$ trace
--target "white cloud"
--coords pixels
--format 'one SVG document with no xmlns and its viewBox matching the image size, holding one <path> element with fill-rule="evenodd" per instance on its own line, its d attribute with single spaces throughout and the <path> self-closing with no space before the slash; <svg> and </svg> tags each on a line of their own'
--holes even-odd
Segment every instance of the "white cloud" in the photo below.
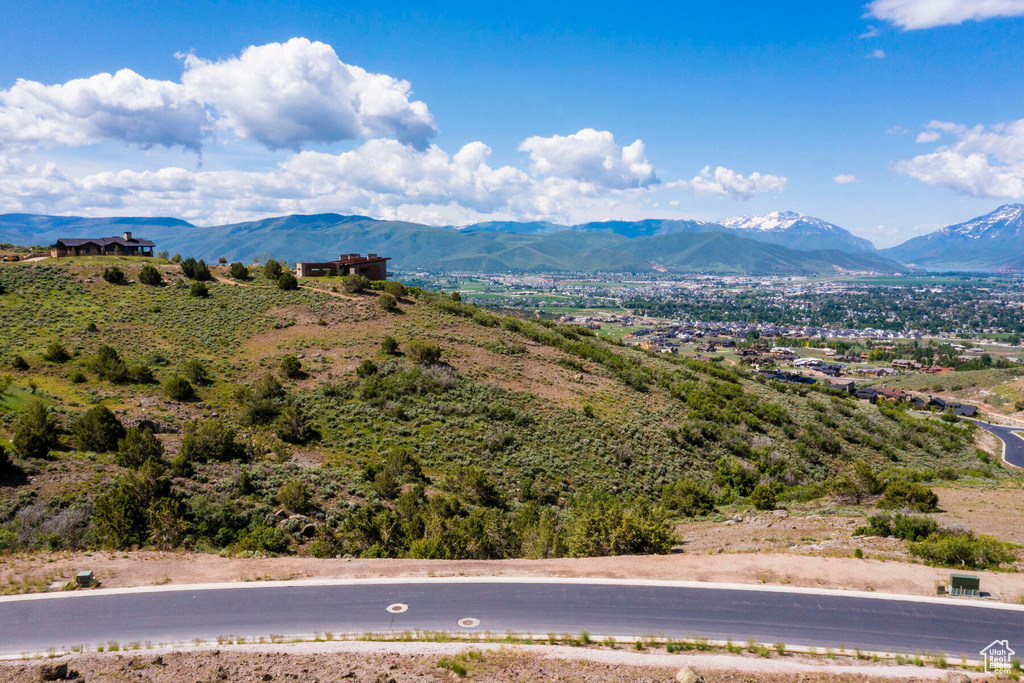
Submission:
<svg viewBox="0 0 1024 683">
<path fill-rule="evenodd" d="M 212 63 L 193 55 L 185 56 L 182 83 L 148 79 L 128 69 L 52 85 L 19 79 L 9 90 L 0 90 L 0 145 L 26 147 L 80 146 L 104 140 L 114 140 L 145 147 L 158 145 L 198 151 L 214 127 L 246 139 L 256 140 L 272 149 L 298 149 L 308 143 L 321 143 L 380 136 L 391 137 L 422 149 L 437 130 L 426 104 L 411 100 L 410 83 L 341 62 L 331 46 L 299 37 L 286 42 L 246 48 L 240 56 Z"/>
<path fill-rule="evenodd" d="M 887 56 L 883 49 L 875 49 L 869 53 L 869 58 L 879 59 L 883 59 Z"/>
<path fill-rule="evenodd" d="M 833 181 L 837 184 L 842 185 L 851 184 L 860 182 L 858 178 L 854 175 L 850 174 L 840 174 L 833 177 Z"/>
<path fill-rule="evenodd" d="M 678 181 L 669 185 L 689 191 L 697 195 L 717 195 L 739 200 L 749 199 L 756 194 L 781 192 L 785 187 L 787 178 L 755 172 L 745 177 L 728 168 L 717 166 L 712 174 L 710 165 L 703 168 L 699 175 L 688 181 Z"/>
<path fill-rule="evenodd" d="M 387 75 L 370 73 L 359 67 L 343 63 L 330 45 L 294 37 L 287 42 L 248 47 L 238 56 L 213 63 L 190 54 L 185 57 L 185 71 L 182 81 L 188 95 L 212 106 L 221 117 L 218 124 L 243 138 L 256 140 L 273 149 L 286 148 L 297 149 L 307 142 L 330 142 L 377 136 L 391 137 L 422 148 L 437 131 L 433 119 L 424 102 L 411 101 L 411 84 Z"/>
<path fill-rule="evenodd" d="M 904 30 L 926 29 L 941 26 L 961 24 L 966 21 L 980 21 L 993 18 L 1024 16 L 1024 0 L 874 0 L 868 4 L 866 16 L 887 21 Z"/>
<path fill-rule="evenodd" d="M 941 132 L 934 130 L 927 131 L 923 131 L 917 135 L 915 142 L 919 143 L 929 143 L 937 141 L 941 136 Z"/>
<path fill-rule="evenodd" d="M 75 146 L 93 143 L 105 139 L 115 139 L 142 146 L 162 145 L 168 147 L 179 145 L 187 149 L 198 150 L 211 121 L 202 104 L 185 96 L 183 85 L 171 82 L 147 79 L 127 68 L 112 75 L 107 73 L 48 86 L 37 82 L 20 79 L 9 90 L 0 90 L 0 145 L 31 146 Z"/>
<path fill-rule="evenodd" d="M 881 35 L 881 32 L 876 26 L 870 25 L 865 31 L 864 33 L 860 34 L 859 38 L 864 39 L 869 39 L 877 37 Z"/>
<path fill-rule="evenodd" d="M 291 213 L 341 212 L 432 223 L 463 223 L 486 219 L 540 219 L 570 222 L 628 215 L 640 218 L 650 214 L 644 203 L 656 184 L 646 188 L 626 184 L 622 172 L 653 184 L 654 174 L 636 142 L 613 153 L 615 173 L 588 177 L 586 162 L 572 162 L 573 156 L 543 155 L 548 164 L 538 171 L 490 165 L 491 149 L 481 142 L 471 142 L 452 155 L 433 144 L 421 151 L 393 139 L 371 139 L 350 151 L 336 154 L 308 150 L 296 153 L 271 168 L 259 171 L 222 170 L 200 171 L 171 167 L 145 171 L 121 170 L 67 174 L 53 164 L 29 164 L 0 155 L 0 212 L 19 212 L 94 215 L 171 215 L 210 225 Z M 693 180 L 665 184 L 666 189 L 681 188 L 694 193 L 746 198 L 756 193 L 781 191 L 786 179 L 754 173 L 745 178 L 719 166 L 713 175 L 708 166 Z M 540 145 L 531 144 L 532 154 L 539 154 Z M 672 207 L 679 203 L 668 196 Z M 620 187 L 609 187 L 614 179 Z"/>
<path fill-rule="evenodd" d="M 900 135 L 909 134 L 910 130 L 900 125 L 896 125 L 886 130 L 886 133 L 892 135 Z"/>
<path fill-rule="evenodd" d="M 939 138 L 938 130 L 955 136 L 953 144 L 941 146 L 933 152 L 897 162 L 893 166 L 897 172 L 916 178 L 928 184 L 946 187 L 964 195 L 997 198 L 1024 198 L 1024 119 L 990 126 L 976 126 L 971 128 L 955 123 L 934 121 L 927 125 L 930 130 L 918 136 L 918 142 L 933 142 Z"/>
<path fill-rule="evenodd" d="M 537 175 L 565 177 L 611 189 L 644 188 L 660 182 L 646 156 L 643 141 L 637 140 L 625 147 L 617 145 L 611 133 L 588 128 L 567 136 L 531 137 L 521 143 L 518 150 L 529 153 L 532 171 Z"/>
</svg>

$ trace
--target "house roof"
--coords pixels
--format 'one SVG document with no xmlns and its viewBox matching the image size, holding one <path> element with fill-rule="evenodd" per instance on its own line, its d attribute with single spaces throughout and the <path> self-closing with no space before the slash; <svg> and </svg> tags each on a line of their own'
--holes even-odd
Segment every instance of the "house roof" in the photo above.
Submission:
<svg viewBox="0 0 1024 683">
<path fill-rule="evenodd" d="M 359 254 L 342 254 L 335 263 L 342 265 L 350 265 L 370 263 L 383 262 L 390 259 L 390 257 L 381 257 L 375 254 L 368 254 L 366 257 Z"/>
<path fill-rule="evenodd" d="M 134 238 L 125 240 L 123 237 L 105 237 L 103 238 L 61 238 L 56 241 L 56 244 L 68 247 L 76 247 L 92 243 L 103 247 L 113 244 L 121 246 L 150 247 L 154 247 L 155 243 L 148 240 Z"/>
</svg>

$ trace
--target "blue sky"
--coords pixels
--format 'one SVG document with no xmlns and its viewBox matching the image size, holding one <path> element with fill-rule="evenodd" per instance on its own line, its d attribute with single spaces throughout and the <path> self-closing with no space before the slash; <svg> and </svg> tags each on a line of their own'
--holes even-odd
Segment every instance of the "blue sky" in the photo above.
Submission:
<svg viewBox="0 0 1024 683">
<path fill-rule="evenodd" d="M 329 211 L 455 224 L 490 218 L 550 219 L 560 222 L 653 216 L 713 219 L 790 209 L 827 219 L 885 246 L 1024 198 L 1024 18 L 1024 0 L 878 0 L 874 2 L 676 3 L 669 8 L 622 4 L 396 4 L 307 2 L 221 3 L 29 3 L 16 0 L 8 4 L 0 31 L 0 211 L 101 215 L 174 215 L 205 224 L 287 213 Z"/>
</svg>

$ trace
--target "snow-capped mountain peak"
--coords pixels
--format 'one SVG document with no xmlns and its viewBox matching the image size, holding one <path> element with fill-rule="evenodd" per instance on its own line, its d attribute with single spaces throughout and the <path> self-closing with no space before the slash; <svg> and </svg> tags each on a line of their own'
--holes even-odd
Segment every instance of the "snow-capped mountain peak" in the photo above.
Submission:
<svg viewBox="0 0 1024 683">
<path fill-rule="evenodd" d="M 761 215 L 732 217 L 719 222 L 725 229 L 741 236 L 761 241 L 767 241 L 792 248 L 808 249 L 838 249 L 843 251 L 864 252 L 874 251 L 875 247 L 870 241 L 852 234 L 836 225 L 821 219 L 791 211 L 777 211 Z"/>
<path fill-rule="evenodd" d="M 988 214 L 957 225 L 950 226 L 942 232 L 976 239 L 981 237 L 1018 236 L 1024 234 L 1024 204 L 1008 204 L 1000 207 Z"/>
<path fill-rule="evenodd" d="M 785 230 L 800 222 L 819 229 L 831 231 L 835 230 L 837 226 L 820 219 L 789 211 L 778 211 L 754 216 L 740 216 L 726 219 L 720 222 L 723 226 L 734 229 L 770 231 Z"/>
</svg>

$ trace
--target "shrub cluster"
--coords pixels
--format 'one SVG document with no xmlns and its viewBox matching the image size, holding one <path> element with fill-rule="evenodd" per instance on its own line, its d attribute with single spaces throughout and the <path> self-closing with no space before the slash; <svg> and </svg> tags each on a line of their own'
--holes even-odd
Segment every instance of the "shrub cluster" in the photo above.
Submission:
<svg viewBox="0 0 1024 683">
<path fill-rule="evenodd" d="M 236 399 L 241 409 L 241 417 L 243 424 L 251 425 L 266 424 L 273 420 L 279 413 L 285 393 L 283 386 L 271 373 L 267 372 L 262 378 L 248 385 L 239 388 L 236 392 Z"/>
<path fill-rule="evenodd" d="M 278 286 L 281 290 L 286 291 L 296 290 L 298 287 L 298 279 L 290 272 L 285 271 L 280 275 L 277 281 Z"/>
<path fill-rule="evenodd" d="M 662 491 L 662 505 L 666 510 L 677 513 L 687 517 L 692 517 L 711 512 L 714 508 L 714 500 L 708 488 L 689 478 L 683 478 L 670 485 L 666 485 Z"/>
<path fill-rule="evenodd" d="M 63 363 L 70 359 L 71 356 L 65 347 L 56 341 L 52 341 L 48 345 L 45 351 L 42 355 L 45 360 L 55 363 Z"/>
<path fill-rule="evenodd" d="M 282 376 L 291 379 L 300 378 L 303 374 L 302 365 L 299 359 L 291 353 L 282 358 L 279 367 Z"/>
<path fill-rule="evenodd" d="M 199 282 L 205 282 L 212 280 L 212 275 L 205 261 L 201 259 L 197 262 L 194 258 L 190 257 L 181 262 L 181 267 L 183 272 L 187 278 Z"/>
<path fill-rule="evenodd" d="M 200 422 L 196 421 L 188 424 L 184 428 L 181 446 L 179 452 L 179 456 L 189 463 L 204 463 L 211 460 L 225 462 L 238 459 L 244 459 L 246 455 L 244 447 L 236 441 L 236 431 L 226 423 L 218 419 L 210 419 Z"/>
<path fill-rule="evenodd" d="M 353 274 L 342 277 L 341 281 L 342 287 L 346 293 L 358 293 L 366 290 L 369 286 L 370 282 L 365 276 L 357 274 Z"/>
<path fill-rule="evenodd" d="M 118 442 L 125 437 L 125 430 L 122 424 L 112 412 L 104 405 L 92 407 L 76 421 L 72 430 L 75 444 L 79 450 L 103 453 L 116 451 L 118 447 Z"/>
<path fill-rule="evenodd" d="M 116 266 L 112 266 L 104 269 L 102 276 L 104 280 L 111 284 L 118 285 L 126 284 L 128 281 L 126 274 L 121 269 Z"/>
<path fill-rule="evenodd" d="M 276 282 L 278 281 L 282 273 L 282 267 L 280 263 L 274 259 L 270 259 L 265 262 L 263 269 L 264 276 L 269 280 Z"/>
<path fill-rule="evenodd" d="M 46 406 L 40 400 L 33 400 L 19 419 L 12 443 L 15 452 L 22 458 L 44 458 L 57 446 L 59 429 L 57 422 L 52 416 Z"/>
<path fill-rule="evenodd" d="M 162 275 L 158 269 L 151 265 L 147 264 L 141 270 L 138 279 L 140 283 L 150 286 L 157 286 L 162 284 Z"/>
<path fill-rule="evenodd" d="M 250 275 L 248 268 L 240 262 L 233 262 L 229 267 L 229 274 L 232 279 L 245 281 L 249 279 Z"/>
<path fill-rule="evenodd" d="M 196 399 L 196 394 L 194 388 L 188 379 L 180 375 L 174 374 L 169 377 L 164 383 L 164 389 L 168 396 L 171 400 L 187 402 Z"/>
</svg>

